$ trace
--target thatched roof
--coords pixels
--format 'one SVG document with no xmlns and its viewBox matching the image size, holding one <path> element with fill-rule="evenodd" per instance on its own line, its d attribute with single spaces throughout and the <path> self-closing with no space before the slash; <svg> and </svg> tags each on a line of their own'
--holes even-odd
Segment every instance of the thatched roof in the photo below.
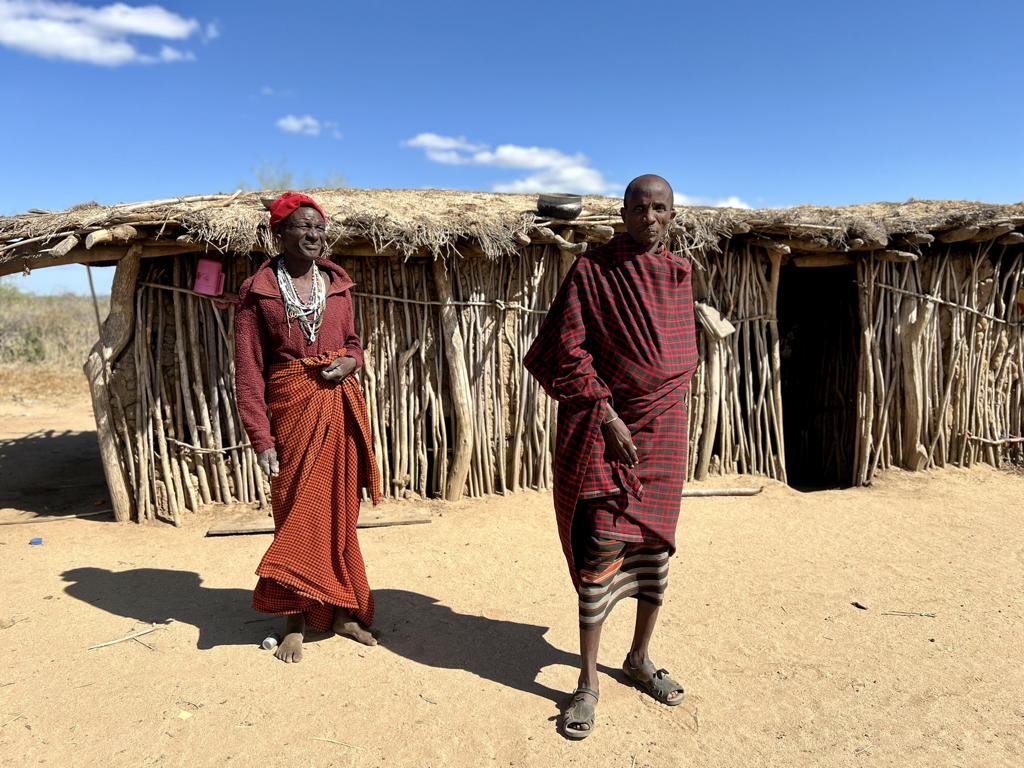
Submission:
<svg viewBox="0 0 1024 768">
<path fill-rule="evenodd" d="M 617 198 L 586 197 L 583 215 L 570 222 L 543 218 L 536 212 L 536 196 L 430 190 L 315 190 L 309 190 L 329 215 L 329 235 L 336 248 L 409 256 L 423 254 L 444 257 L 456 252 L 476 251 L 492 257 L 503 257 L 532 242 L 557 242 L 561 247 L 578 248 L 581 241 L 605 241 L 620 224 L 618 213 L 621 203 Z M 263 201 L 270 192 L 180 198 L 110 206 L 88 203 L 60 212 L 33 211 L 20 215 L 0 218 L 0 275 L 62 263 L 100 261 L 116 258 L 128 242 L 139 242 L 148 256 L 208 249 L 232 254 L 273 249 Z M 1000 205 L 953 201 L 913 201 L 899 204 L 883 203 L 837 208 L 811 207 L 759 210 L 681 207 L 676 220 L 676 237 L 691 247 L 718 248 L 721 238 L 741 236 L 776 241 L 797 252 L 852 251 L 920 244 L 936 237 L 953 241 L 996 239 L 1024 240 L 1024 204 Z"/>
</svg>

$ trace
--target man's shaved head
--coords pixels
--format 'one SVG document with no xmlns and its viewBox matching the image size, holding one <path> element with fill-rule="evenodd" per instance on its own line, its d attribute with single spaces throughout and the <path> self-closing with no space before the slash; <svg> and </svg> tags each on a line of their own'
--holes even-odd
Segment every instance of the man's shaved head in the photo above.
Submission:
<svg viewBox="0 0 1024 768">
<path fill-rule="evenodd" d="M 660 188 L 667 190 L 669 199 L 674 201 L 674 193 L 671 186 L 667 180 L 660 176 L 653 174 L 644 174 L 633 179 L 627 186 L 623 197 L 624 203 L 628 206 L 630 197 L 633 193 L 642 189 L 649 189 L 653 191 Z"/>
<path fill-rule="evenodd" d="M 676 214 L 674 207 L 674 194 L 670 184 L 662 177 L 650 173 L 638 177 L 629 183 L 624 194 L 624 203 L 620 212 L 628 234 L 639 244 L 649 249 L 664 242 L 670 225 Z"/>
</svg>

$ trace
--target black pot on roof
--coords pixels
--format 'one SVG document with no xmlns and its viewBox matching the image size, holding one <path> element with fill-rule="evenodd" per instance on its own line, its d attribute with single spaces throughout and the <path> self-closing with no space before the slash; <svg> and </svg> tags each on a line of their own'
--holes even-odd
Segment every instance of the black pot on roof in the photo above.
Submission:
<svg viewBox="0 0 1024 768">
<path fill-rule="evenodd" d="M 542 194 L 538 196 L 537 209 L 541 215 L 554 219 L 573 220 L 582 212 L 582 196 L 571 194 L 558 193 L 556 194 Z"/>
</svg>

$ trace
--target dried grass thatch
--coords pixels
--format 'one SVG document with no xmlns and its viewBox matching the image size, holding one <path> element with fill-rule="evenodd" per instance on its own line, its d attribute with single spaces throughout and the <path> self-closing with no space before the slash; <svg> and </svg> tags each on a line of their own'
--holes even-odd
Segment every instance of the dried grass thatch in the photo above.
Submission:
<svg viewBox="0 0 1024 768">
<path fill-rule="evenodd" d="M 432 190 L 349 190 L 309 189 L 329 215 L 329 235 L 336 248 L 360 244 L 382 254 L 409 256 L 420 254 L 441 258 L 468 248 L 493 258 L 503 257 L 532 242 L 559 244 L 607 240 L 620 225 L 618 198 L 586 197 L 582 215 L 573 221 L 549 220 L 538 215 L 535 196 Z M 0 275 L 59 263 L 102 261 L 110 255 L 94 247 L 105 243 L 135 241 L 163 248 L 159 253 L 200 248 L 235 253 L 273 250 L 264 201 L 270 192 L 178 198 L 110 206 L 86 203 L 61 212 L 32 211 L 22 215 L 0 218 Z M 915 236 L 957 231 L 960 239 L 998 237 L 1024 226 L 1024 205 L 1007 206 L 955 201 L 913 201 L 901 204 L 879 203 L 842 208 L 806 207 L 760 210 L 683 207 L 676 220 L 676 237 L 687 247 L 717 249 L 722 238 L 745 235 L 775 239 L 796 251 L 867 250 L 915 242 Z"/>
</svg>

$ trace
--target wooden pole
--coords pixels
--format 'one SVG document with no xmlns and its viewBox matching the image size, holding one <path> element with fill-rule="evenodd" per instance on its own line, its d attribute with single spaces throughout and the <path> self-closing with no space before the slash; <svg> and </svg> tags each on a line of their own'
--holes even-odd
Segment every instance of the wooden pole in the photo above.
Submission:
<svg viewBox="0 0 1024 768">
<path fill-rule="evenodd" d="M 930 325 L 935 304 L 928 302 L 919 303 L 907 297 L 904 301 L 901 323 L 903 332 L 901 342 L 903 386 L 904 397 L 902 463 L 907 469 L 918 470 L 926 468 L 929 458 L 928 453 L 923 444 L 922 426 L 926 417 L 924 397 L 924 357 L 922 347 L 924 330 Z"/>
<path fill-rule="evenodd" d="M 474 443 L 472 398 L 457 309 L 453 305 L 453 295 L 443 259 L 434 259 L 433 264 L 433 275 L 438 298 L 443 303 L 440 312 L 445 343 L 444 347 L 449 369 L 450 392 L 454 414 L 454 429 L 455 433 L 453 457 L 446 480 L 445 499 L 455 502 L 462 497 L 470 468 Z"/>
<path fill-rule="evenodd" d="M 771 365 L 773 409 L 773 429 L 777 449 L 776 464 L 778 477 L 783 483 L 787 482 L 787 476 L 783 419 L 782 377 L 781 364 L 780 337 L 778 325 L 778 298 L 781 269 L 781 254 L 772 250 L 769 255 L 771 266 L 768 301 Z"/>
<path fill-rule="evenodd" d="M 130 341 L 134 327 L 134 313 L 133 300 L 140 262 L 139 247 L 132 246 L 118 263 L 111 291 L 110 309 L 99 338 L 85 362 L 84 371 L 88 380 L 96 424 L 102 464 L 116 520 L 123 523 L 131 519 L 133 504 L 126 482 L 125 473 L 117 443 L 116 429 L 111 402 L 109 371 L 110 365 L 121 353 Z"/>
<path fill-rule="evenodd" d="M 201 444 L 195 409 L 192 400 L 189 369 L 185 351 L 191 337 L 186 335 L 183 314 L 184 297 L 175 291 L 172 295 L 175 327 L 175 357 L 178 367 L 179 394 L 182 400 L 189 434 L 193 444 Z M 193 461 L 198 484 L 200 497 L 203 504 L 209 504 L 212 499 L 204 462 L 201 454 L 193 454 Z M 180 282 L 181 267 L 179 262 L 176 258 L 173 269 L 173 278 L 176 285 Z"/>
</svg>

